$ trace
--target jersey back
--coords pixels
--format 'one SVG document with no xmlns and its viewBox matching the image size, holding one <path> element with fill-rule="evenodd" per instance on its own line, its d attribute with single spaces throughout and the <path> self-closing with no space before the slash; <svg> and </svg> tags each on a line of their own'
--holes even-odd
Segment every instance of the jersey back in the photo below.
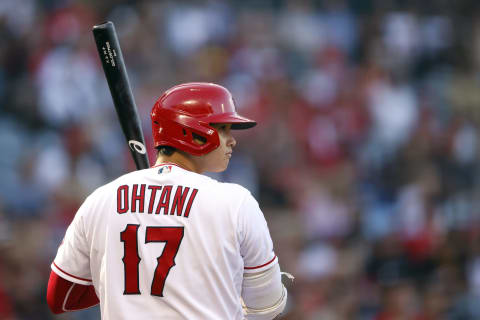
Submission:
<svg viewBox="0 0 480 320">
<path fill-rule="evenodd" d="M 78 211 L 63 240 L 51 268 L 59 275 L 73 282 L 94 285 L 101 304 L 102 319 L 125 319 L 130 318 L 147 319 L 158 317 L 165 319 L 243 319 L 240 297 L 244 273 L 262 271 L 277 262 L 267 224 L 257 203 L 247 190 L 236 184 L 222 183 L 170 164 L 130 173 L 98 189 L 88 197 Z"/>
</svg>

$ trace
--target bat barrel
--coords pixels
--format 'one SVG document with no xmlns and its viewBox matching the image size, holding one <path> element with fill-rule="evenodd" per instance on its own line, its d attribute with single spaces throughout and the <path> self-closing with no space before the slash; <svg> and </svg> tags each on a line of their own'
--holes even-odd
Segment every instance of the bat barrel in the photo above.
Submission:
<svg viewBox="0 0 480 320">
<path fill-rule="evenodd" d="M 114 24 L 108 21 L 101 24 L 95 25 L 92 30 L 102 65 L 117 113 L 123 131 L 125 135 L 130 148 L 131 153 L 136 165 L 137 169 L 141 169 L 148 168 L 149 166 L 142 129 L 133 95 L 128 78 L 126 69 L 122 53 L 116 33 Z"/>
</svg>

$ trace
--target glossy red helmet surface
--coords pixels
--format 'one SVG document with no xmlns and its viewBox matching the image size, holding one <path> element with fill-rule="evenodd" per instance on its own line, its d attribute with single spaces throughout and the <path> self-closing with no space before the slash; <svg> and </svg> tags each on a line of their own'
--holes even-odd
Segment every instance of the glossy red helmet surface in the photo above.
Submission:
<svg viewBox="0 0 480 320">
<path fill-rule="evenodd" d="M 194 155 L 201 155 L 209 153 L 219 146 L 219 139 L 218 132 L 209 124 L 220 123 L 232 124 L 232 129 L 247 129 L 255 126 L 256 122 L 237 114 L 231 94 L 227 89 L 219 85 L 211 83 L 203 83 L 197 82 L 177 85 L 166 91 L 156 102 L 151 112 L 152 127 L 154 146 L 170 146 Z M 204 138 L 206 142 L 200 145 L 194 141 L 193 133 Z"/>
</svg>

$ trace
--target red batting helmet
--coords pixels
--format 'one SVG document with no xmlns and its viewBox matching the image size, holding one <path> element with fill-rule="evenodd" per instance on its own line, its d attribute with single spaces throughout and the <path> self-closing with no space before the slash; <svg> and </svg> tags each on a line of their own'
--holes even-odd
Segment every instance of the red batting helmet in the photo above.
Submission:
<svg viewBox="0 0 480 320">
<path fill-rule="evenodd" d="M 227 123 L 232 124 L 232 129 L 246 129 L 255 126 L 256 122 L 237 114 L 231 94 L 227 89 L 217 84 L 196 82 L 177 85 L 166 91 L 156 102 L 151 112 L 152 128 L 155 147 L 164 146 L 170 146 L 194 155 L 201 155 L 209 153 L 219 146 L 219 139 L 218 132 L 209 124 L 220 123 Z M 194 141 L 193 133 L 204 138 L 207 143 L 200 145 Z"/>
</svg>

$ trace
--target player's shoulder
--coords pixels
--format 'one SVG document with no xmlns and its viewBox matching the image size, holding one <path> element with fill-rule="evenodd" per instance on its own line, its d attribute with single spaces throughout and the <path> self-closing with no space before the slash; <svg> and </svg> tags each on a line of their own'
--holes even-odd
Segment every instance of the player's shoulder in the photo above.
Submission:
<svg viewBox="0 0 480 320">
<path fill-rule="evenodd" d="M 179 167 L 166 165 L 166 166 L 148 168 L 127 173 L 97 188 L 90 194 L 89 198 L 96 198 L 101 197 L 106 194 L 112 194 L 112 191 L 116 191 L 119 186 L 132 184 L 147 180 L 151 183 L 171 183 L 180 184 L 202 190 L 206 190 L 210 193 L 225 199 L 232 198 L 241 199 L 253 197 L 249 190 L 239 184 L 219 181 L 209 176 L 189 171 Z"/>
<path fill-rule="evenodd" d="M 250 191 L 246 188 L 240 185 L 235 183 L 225 182 L 220 181 L 210 176 L 189 171 L 183 171 L 186 184 L 199 190 L 199 196 L 204 195 L 208 197 L 214 196 L 219 203 L 223 200 L 235 202 L 237 200 L 241 200 L 246 197 L 252 197 Z"/>
<path fill-rule="evenodd" d="M 118 177 L 107 183 L 96 188 L 87 198 L 96 198 L 100 197 L 105 194 L 110 194 L 110 190 L 116 190 L 120 185 L 127 184 L 138 179 L 138 177 L 144 175 L 143 171 L 151 169 L 142 169 L 144 170 L 139 170 L 126 173 Z"/>
<path fill-rule="evenodd" d="M 224 192 L 233 192 L 238 195 L 239 194 L 245 194 L 250 193 L 249 190 L 242 186 L 238 184 L 229 182 L 223 182 L 209 176 L 201 174 L 193 173 L 192 173 L 195 177 L 199 184 L 205 185 L 208 188 L 213 188 L 218 189 L 219 192 L 223 191 Z"/>
<path fill-rule="evenodd" d="M 237 196 L 251 196 L 251 195 L 250 191 L 241 185 L 235 183 L 227 182 L 223 182 L 217 181 L 217 182 L 219 189 L 224 191 L 225 192 L 233 194 Z"/>
<path fill-rule="evenodd" d="M 214 178 L 207 175 L 197 173 L 183 169 L 181 169 L 184 176 L 186 180 L 187 180 L 193 185 L 199 188 L 211 189 L 215 189 L 216 192 L 232 192 L 238 195 L 243 194 L 250 194 L 249 190 L 242 186 L 234 183 L 222 182 Z"/>
<path fill-rule="evenodd" d="M 244 203 L 248 203 L 253 204 L 258 203 L 254 197 L 248 189 L 241 185 L 234 183 L 226 182 L 222 182 L 212 179 L 212 187 L 205 188 L 211 196 L 215 197 L 217 203 L 225 203 L 238 208 Z"/>
</svg>

